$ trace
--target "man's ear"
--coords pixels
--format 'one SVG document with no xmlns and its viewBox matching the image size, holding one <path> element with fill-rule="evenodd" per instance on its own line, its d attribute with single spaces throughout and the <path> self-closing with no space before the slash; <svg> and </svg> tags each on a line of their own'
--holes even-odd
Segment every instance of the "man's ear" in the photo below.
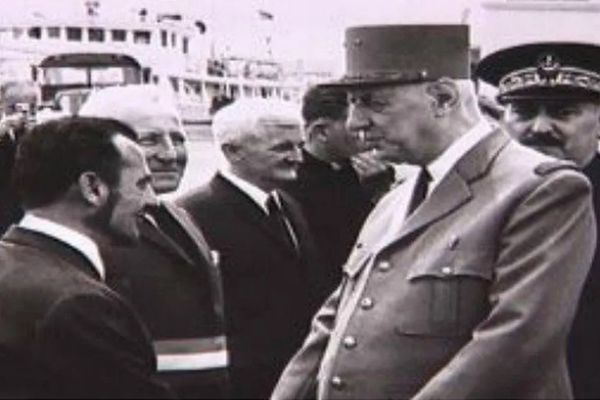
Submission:
<svg viewBox="0 0 600 400">
<path fill-rule="evenodd" d="M 441 78 L 433 82 L 427 83 L 426 92 L 429 96 L 431 101 L 431 106 L 435 117 L 440 117 L 446 114 L 459 103 L 459 91 L 455 82 L 448 78 Z"/>
<path fill-rule="evenodd" d="M 305 129 L 308 140 L 316 140 L 322 142 L 326 142 L 328 137 L 328 130 L 330 125 L 330 121 L 325 118 L 317 118 L 317 119 L 308 124 Z"/>
<path fill-rule="evenodd" d="M 78 180 L 78 184 L 79 190 L 83 198 L 87 203 L 96 207 L 104 206 L 108 200 L 110 193 L 110 189 L 107 183 L 94 172 L 88 171 L 81 174 Z"/>
<path fill-rule="evenodd" d="M 221 150 L 226 159 L 232 164 L 239 160 L 243 159 L 243 151 L 242 146 L 235 143 L 223 143 L 221 146 Z"/>
</svg>

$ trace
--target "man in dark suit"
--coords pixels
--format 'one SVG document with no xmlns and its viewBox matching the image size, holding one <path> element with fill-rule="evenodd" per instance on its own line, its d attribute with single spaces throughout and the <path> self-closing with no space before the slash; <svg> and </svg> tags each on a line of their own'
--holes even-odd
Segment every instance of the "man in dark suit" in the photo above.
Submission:
<svg viewBox="0 0 600 400">
<path fill-rule="evenodd" d="M 139 222 L 141 237 L 136 247 L 123 248 L 105 247 L 101 249 L 107 265 L 107 284 L 132 302 L 149 329 L 158 359 L 159 377 L 167 381 L 180 398 L 214 398 L 227 396 L 227 357 L 220 272 L 202 233 L 193 223 L 185 211 L 163 199 L 155 207 L 149 207 Z M 137 132 L 137 141 L 144 153 L 153 178 L 152 184 L 157 195 L 175 191 L 181 180 L 187 162 L 186 137 L 178 112 L 168 95 L 151 86 L 110 87 L 92 93 L 80 111 L 80 115 L 110 117 L 127 124 Z"/>
<path fill-rule="evenodd" d="M 381 199 L 367 219 L 344 268 L 344 281 L 315 316 L 310 335 L 286 368 L 274 392 L 273 399 L 309 398 L 366 399 L 570 398 L 572 394 L 566 366 L 566 340 L 595 247 L 596 232 L 589 183 L 572 162 L 557 160 L 516 143 L 503 130 L 490 126 L 479 110 L 469 67 L 468 27 L 463 25 L 386 25 L 348 28 L 346 35 L 348 75 L 331 85 L 349 88 L 348 128 L 366 138 L 391 161 L 417 165 L 419 174 L 402 182 Z"/>
<path fill-rule="evenodd" d="M 345 89 L 315 86 L 309 89 L 303 96 L 302 115 L 304 121 L 305 141 L 302 151 L 303 160 L 298 169 L 298 179 L 286 183 L 284 187 L 300 204 L 323 261 L 322 276 L 317 283 L 321 292 L 323 301 L 339 285 L 342 275 L 342 266 L 350 251 L 362 224 L 373 206 L 374 189 L 392 184 L 393 170 L 377 160 L 367 160 L 364 154 L 357 156 L 361 150 L 358 138 L 347 131 L 345 125 L 347 114 L 347 94 Z M 360 180 L 363 169 L 358 170 L 352 161 L 361 162 L 360 167 L 370 165 L 368 177 L 363 172 L 365 184 Z"/>
<path fill-rule="evenodd" d="M 600 130 L 600 46 L 573 42 L 549 42 L 541 41 L 499 49 L 482 59 L 477 74 L 487 82 L 499 87 L 497 101 L 506 107 L 501 121 L 515 139 L 543 153 L 576 162 L 592 183 L 594 205 L 597 224 L 600 216 L 600 158 L 597 151 Z M 567 346 L 569 368 L 575 398 L 600 398 L 600 320 L 600 247 L 597 246 L 592 266 L 583 290 Z"/>
<path fill-rule="evenodd" d="M 223 167 L 208 184 L 183 196 L 177 203 L 185 208 L 205 233 L 209 244 L 219 252 L 223 277 L 228 344 L 230 345 L 233 398 L 264 398 L 268 396 L 281 370 L 308 330 L 310 318 L 320 300 L 313 291 L 314 268 L 319 267 L 314 260 L 316 255 L 303 218 L 296 203 L 285 193 L 275 190 L 283 181 L 295 179 L 297 166 L 301 159 L 301 138 L 299 113 L 293 106 L 280 102 L 255 99 L 238 101 L 219 110 L 213 121 L 213 132 L 223 157 Z"/>
<path fill-rule="evenodd" d="M 169 396 L 166 387 L 155 381 L 156 362 L 146 329 L 127 301 L 104 284 L 105 268 L 97 246 L 101 243 L 130 245 L 140 237 L 135 217 L 148 204 L 154 202 L 150 174 L 141 151 L 133 140 L 135 132 L 116 121 L 75 117 L 58 120 L 39 125 L 23 138 L 18 151 L 14 175 L 25 212 L 24 218 L 4 235 L 0 244 L 0 397 L 17 398 L 80 398 L 140 398 Z"/>
</svg>

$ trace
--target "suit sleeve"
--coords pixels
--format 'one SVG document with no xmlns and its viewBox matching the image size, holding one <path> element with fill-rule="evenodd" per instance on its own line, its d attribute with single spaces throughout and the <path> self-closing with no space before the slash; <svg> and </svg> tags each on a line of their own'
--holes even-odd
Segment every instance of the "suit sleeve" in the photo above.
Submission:
<svg viewBox="0 0 600 400">
<path fill-rule="evenodd" d="M 310 398 L 315 398 L 315 393 L 317 386 L 317 374 L 321 359 L 328 343 L 331 332 L 334 326 L 337 309 L 339 304 L 340 298 L 344 285 L 342 284 L 325 302 L 313 319 L 310 332 L 302 346 L 285 368 L 275 388 L 271 398 L 275 400 Z"/>
<path fill-rule="evenodd" d="M 490 288 L 489 298 L 491 311 L 486 319 L 476 328 L 470 341 L 415 395 L 415 399 L 483 398 L 506 392 L 506 388 L 525 385 L 531 374 L 564 354 L 566 340 L 576 309 L 579 296 L 593 257 L 596 239 L 595 222 L 589 184 L 580 174 L 561 169 L 541 178 L 527 197 L 515 207 L 499 235 L 499 250 L 495 267 L 496 274 Z"/>
<path fill-rule="evenodd" d="M 71 297 L 57 304 L 38 329 L 35 352 L 39 358 L 39 362 L 47 371 L 53 382 L 51 386 L 62 388 L 64 397 L 99 398 L 159 398 L 172 397 L 167 388 L 153 378 L 155 367 L 155 359 L 147 337 L 137 320 L 124 305 L 111 298 L 98 295 L 86 294 Z"/>
</svg>

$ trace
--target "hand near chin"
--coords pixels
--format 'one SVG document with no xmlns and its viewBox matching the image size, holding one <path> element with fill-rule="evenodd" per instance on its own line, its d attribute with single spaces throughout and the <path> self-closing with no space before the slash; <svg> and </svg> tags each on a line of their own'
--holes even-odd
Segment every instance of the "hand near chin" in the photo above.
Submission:
<svg viewBox="0 0 600 400">
<path fill-rule="evenodd" d="M 357 173 L 362 186 L 375 203 L 390 187 L 394 181 L 394 170 L 392 166 L 379 159 L 373 151 L 368 151 L 352 156 L 351 161 Z"/>
</svg>

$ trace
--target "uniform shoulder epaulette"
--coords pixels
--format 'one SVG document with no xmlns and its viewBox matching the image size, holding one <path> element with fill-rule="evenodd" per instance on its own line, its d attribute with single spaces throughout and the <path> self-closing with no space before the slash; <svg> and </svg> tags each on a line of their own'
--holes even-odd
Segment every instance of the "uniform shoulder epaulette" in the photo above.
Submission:
<svg viewBox="0 0 600 400">
<path fill-rule="evenodd" d="M 553 161 L 547 161 L 541 163 L 535 167 L 534 171 L 537 175 L 544 176 L 558 170 L 566 169 L 577 170 L 581 170 L 574 162 L 567 160 L 555 160 Z"/>
</svg>

